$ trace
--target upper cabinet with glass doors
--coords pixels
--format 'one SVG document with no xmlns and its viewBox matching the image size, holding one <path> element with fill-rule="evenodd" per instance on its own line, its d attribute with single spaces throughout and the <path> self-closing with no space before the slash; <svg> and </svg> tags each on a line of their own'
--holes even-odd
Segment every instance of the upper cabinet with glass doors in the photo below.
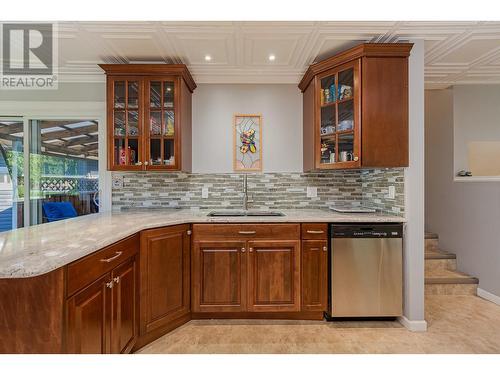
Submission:
<svg viewBox="0 0 500 375">
<path fill-rule="evenodd" d="M 156 170 L 191 171 L 191 95 L 196 85 L 185 65 L 153 64 L 104 64 L 99 66 L 107 73 L 107 111 L 108 133 L 108 170 Z"/>
<path fill-rule="evenodd" d="M 311 65 L 298 86 L 303 93 L 304 159 L 304 170 L 361 168 L 376 167 L 403 167 L 408 165 L 408 57 L 413 44 L 406 43 L 382 44 L 367 44 L 357 46 L 323 61 Z"/>
</svg>

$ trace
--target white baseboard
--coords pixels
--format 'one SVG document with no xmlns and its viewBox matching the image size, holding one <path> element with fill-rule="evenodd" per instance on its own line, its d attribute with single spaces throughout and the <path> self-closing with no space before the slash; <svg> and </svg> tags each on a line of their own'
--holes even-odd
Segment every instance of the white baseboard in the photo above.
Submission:
<svg viewBox="0 0 500 375">
<path fill-rule="evenodd" d="M 477 295 L 482 298 L 494 303 L 498 305 L 500 305 L 500 297 L 485 290 L 480 288 L 477 288 Z"/>
<path fill-rule="evenodd" d="M 424 320 L 410 320 L 406 317 L 404 316 L 400 316 L 402 317 L 398 317 L 398 321 L 405 327 L 409 330 L 415 332 L 422 332 L 427 331 L 427 322 Z"/>
</svg>

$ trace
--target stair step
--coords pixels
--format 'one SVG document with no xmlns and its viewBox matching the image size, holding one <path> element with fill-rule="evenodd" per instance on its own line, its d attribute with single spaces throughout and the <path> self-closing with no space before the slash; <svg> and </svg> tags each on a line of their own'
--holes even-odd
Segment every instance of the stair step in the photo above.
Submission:
<svg viewBox="0 0 500 375">
<path fill-rule="evenodd" d="M 429 232 L 425 232 L 425 239 L 438 239 L 438 235 L 434 233 Z"/>
<path fill-rule="evenodd" d="M 426 238 L 424 242 L 425 242 L 425 251 L 434 250 L 438 250 L 439 246 L 438 245 L 438 239 L 434 238 L 429 238 L 431 239 Z"/>
<path fill-rule="evenodd" d="M 432 270 L 425 278 L 425 295 L 477 295 L 478 279 L 456 271 L 444 270 Z"/>
<path fill-rule="evenodd" d="M 426 275 L 430 274 L 439 270 L 450 270 L 455 271 L 457 268 L 457 263 L 456 259 L 452 258 L 427 258 L 426 256 L 425 263 L 425 275 Z"/>
<path fill-rule="evenodd" d="M 457 271 L 447 270 L 434 270 L 425 276 L 425 284 L 478 284 L 479 280 L 476 278 L 462 273 Z"/>
<path fill-rule="evenodd" d="M 477 295 L 478 284 L 425 284 L 425 294 L 428 295 Z"/>
<path fill-rule="evenodd" d="M 425 251 L 425 259 L 456 259 L 456 255 L 442 250 L 429 250 Z"/>
</svg>

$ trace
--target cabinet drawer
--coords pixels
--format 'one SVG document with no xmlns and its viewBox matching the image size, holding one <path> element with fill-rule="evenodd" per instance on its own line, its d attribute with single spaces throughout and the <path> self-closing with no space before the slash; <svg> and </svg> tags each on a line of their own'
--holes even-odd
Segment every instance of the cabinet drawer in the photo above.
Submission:
<svg viewBox="0 0 500 375">
<path fill-rule="evenodd" d="M 306 223 L 302 224 L 301 229 L 302 239 L 326 239 L 328 234 L 328 225 L 325 223 Z"/>
<path fill-rule="evenodd" d="M 194 239 L 214 239 L 221 240 L 233 238 L 242 239 L 299 239 L 300 235 L 300 224 L 195 224 L 193 227 L 193 231 Z"/>
<path fill-rule="evenodd" d="M 67 268 L 67 295 L 70 296 L 76 291 L 95 281 L 98 278 L 138 252 L 139 248 L 139 235 L 136 234 L 98 251 L 68 265 Z"/>
</svg>

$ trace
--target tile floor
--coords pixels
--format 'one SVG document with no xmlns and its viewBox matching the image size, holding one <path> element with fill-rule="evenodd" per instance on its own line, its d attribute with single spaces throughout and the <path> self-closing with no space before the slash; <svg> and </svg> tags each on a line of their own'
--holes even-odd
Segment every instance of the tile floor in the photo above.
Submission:
<svg viewBox="0 0 500 375">
<path fill-rule="evenodd" d="M 270 321 L 260 320 L 200 320 L 192 321 L 144 347 L 139 353 L 314 353 L 500 353 L 500 306 L 494 304 L 475 296 L 446 296 L 432 295 L 426 297 L 426 317 L 428 324 L 428 332 L 411 332 L 396 322 L 383 322 L 377 321 L 355 322 Z"/>
</svg>

